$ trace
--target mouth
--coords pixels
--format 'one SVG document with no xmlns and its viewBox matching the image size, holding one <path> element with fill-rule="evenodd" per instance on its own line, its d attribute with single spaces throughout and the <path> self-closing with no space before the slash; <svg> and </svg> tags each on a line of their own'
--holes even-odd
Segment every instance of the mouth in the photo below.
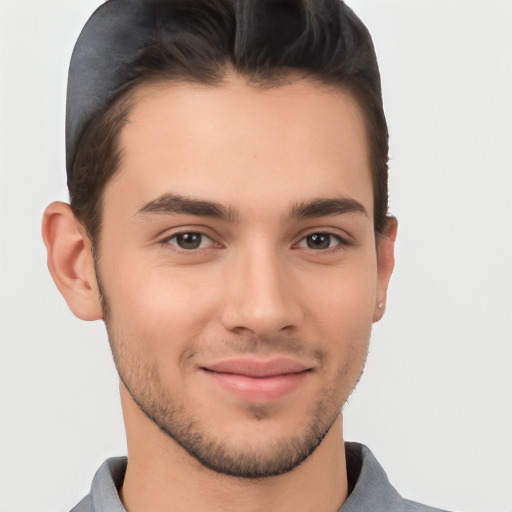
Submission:
<svg viewBox="0 0 512 512">
<path fill-rule="evenodd" d="M 203 374 L 223 390 L 236 397 L 245 401 L 261 403 L 276 401 L 290 394 L 299 388 L 303 382 L 313 371 L 313 367 L 287 358 L 276 358 L 263 361 L 251 358 L 237 358 L 218 362 L 199 367 Z"/>
</svg>

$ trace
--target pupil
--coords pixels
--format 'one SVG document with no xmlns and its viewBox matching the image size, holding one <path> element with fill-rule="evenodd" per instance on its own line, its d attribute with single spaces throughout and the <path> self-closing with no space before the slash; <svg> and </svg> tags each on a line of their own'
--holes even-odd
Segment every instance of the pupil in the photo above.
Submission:
<svg viewBox="0 0 512 512">
<path fill-rule="evenodd" d="M 307 237 L 307 244 L 309 248 L 316 249 L 325 249 L 329 248 L 330 242 L 330 235 L 324 234 L 314 234 Z"/>
<path fill-rule="evenodd" d="M 186 233 L 177 235 L 177 242 L 180 247 L 184 249 L 196 249 L 200 246 L 201 242 L 201 234 L 197 233 Z"/>
</svg>

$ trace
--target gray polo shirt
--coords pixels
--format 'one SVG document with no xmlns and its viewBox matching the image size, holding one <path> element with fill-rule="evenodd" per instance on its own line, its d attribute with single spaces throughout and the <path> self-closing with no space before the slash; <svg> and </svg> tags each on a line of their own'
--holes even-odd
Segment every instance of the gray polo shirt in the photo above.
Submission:
<svg viewBox="0 0 512 512">
<path fill-rule="evenodd" d="M 384 471 L 370 450 L 362 444 L 349 442 L 345 444 L 349 487 L 349 497 L 338 512 L 447 512 L 414 502 L 402 498 L 390 483 Z M 126 512 L 120 500 L 118 493 L 125 475 L 127 461 L 126 457 L 108 459 L 98 470 L 93 480 L 90 494 L 83 499 L 71 512 Z"/>
</svg>

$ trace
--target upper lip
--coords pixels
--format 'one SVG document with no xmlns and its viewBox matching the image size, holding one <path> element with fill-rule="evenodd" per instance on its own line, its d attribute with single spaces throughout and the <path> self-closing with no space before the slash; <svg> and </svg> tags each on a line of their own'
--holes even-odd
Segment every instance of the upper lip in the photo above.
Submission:
<svg viewBox="0 0 512 512">
<path fill-rule="evenodd" d="M 203 369 L 218 373 L 227 373 L 257 378 L 271 377 L 289 374 L 300 373 L 312 369 L 312 367 L 300 362 L 287 358 L 280 357 L 267 360 L 260 360 L 252 358 L 238 358 L 225 360 L 201 366 Z"/>
</svg>

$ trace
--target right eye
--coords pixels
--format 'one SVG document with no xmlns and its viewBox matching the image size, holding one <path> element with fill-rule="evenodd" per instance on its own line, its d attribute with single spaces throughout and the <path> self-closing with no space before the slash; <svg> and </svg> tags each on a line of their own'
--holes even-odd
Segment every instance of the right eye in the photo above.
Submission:
<svg viewBox="0 0 512 512">
<path fill-rule="evenodd" d="M 210 247 L 214 244 L 213 240 L 209 237 L 201 233 L 197 232 L 181 232 L 183 233 L 178 233 L 166 239 L 165 242 L 166 243 L 176 246 L 180 249 L 184 250 L 189 251 Z"/>
</svg>

